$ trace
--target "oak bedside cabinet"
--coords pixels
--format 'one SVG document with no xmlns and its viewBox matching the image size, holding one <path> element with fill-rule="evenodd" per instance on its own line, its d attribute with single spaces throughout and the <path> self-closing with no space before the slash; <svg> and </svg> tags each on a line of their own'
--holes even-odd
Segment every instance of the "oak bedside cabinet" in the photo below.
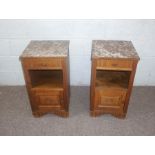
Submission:
<svg viewBox="0 0 155 155">
<path fill-rule="evenodd" d="M 123 118 L 126 116 L 127 111 L 130 97 L 136 70 L 136 67 L 139 60 L 139 57 L 134 47 L 133 46 L 131 41 L 122 41 L 98 40 L 94 40 L 92 43 L 92 65 L 91 76 L 90 99 L 90 112 L 91 116 L 97 116 L 103 114 L 111 114 L 116 117 Z"/>
<path fill-rule="evenodd" d="M 32 113 L 35 117 L 39 117 L 47 113 L 53 113 L 60 116 L 65 117 L 69 116 L 69 59 L 68 55 L 69 51 L 69 41 L 31 41 L 24 51 L 20 58 L 22 65 L 25 81 L 28 94 L 30 103 L 31 105 Z"/>
</svg>

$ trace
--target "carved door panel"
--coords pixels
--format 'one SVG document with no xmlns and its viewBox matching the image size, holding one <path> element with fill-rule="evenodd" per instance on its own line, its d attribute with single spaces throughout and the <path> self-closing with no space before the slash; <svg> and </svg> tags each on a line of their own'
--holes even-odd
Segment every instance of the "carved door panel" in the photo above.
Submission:
<svg viewBox="0 0 155 155">
<path fill-rule="evenodd" d="M 63 96 L 63 91 L 56 91 L 52 90 L 40 91 L 40 90 L 38 91 L 34 90 L 33 92 L 32 90 L 34 101 L 35 103 L 38 108 L 38 109 L 43 110 L 55 110 L 53 109 L 58 110 L 63 109 L 64 105 Z"/>
<path fill-rule="evenodd" d="M 124 102 L 126 95 L 126 91 L 122 89 L 111 89 L 105 88 L 107 89 L 97 90 L 96 89 L 95 96 L 95 107 L 97 110 L 101 110 L 103 109 L 109 111 L 113 110 L 122 112 L 123 110 Z"/>
</svg>

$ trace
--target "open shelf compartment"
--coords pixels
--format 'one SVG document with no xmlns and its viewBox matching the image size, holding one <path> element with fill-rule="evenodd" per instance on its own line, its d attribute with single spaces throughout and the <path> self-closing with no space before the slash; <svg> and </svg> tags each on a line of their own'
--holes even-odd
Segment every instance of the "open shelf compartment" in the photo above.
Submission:
<svg viewBox="0 0 155 155">
<path fill-rule="evenodd" d="M 121 71 L 105 70 L 96 70 L 96 88 L 104 87 L 113 88 L 121 88 L 126 89 L 128 88 L 130 76 L 131 72 L 129 71 Z"/>
<path fill-rule="evenodd" d="M 29 74 L 30 76 L 32 89 L 63 89 L 63 74 L 62 70 L 29 70 Z"/>
</svg>

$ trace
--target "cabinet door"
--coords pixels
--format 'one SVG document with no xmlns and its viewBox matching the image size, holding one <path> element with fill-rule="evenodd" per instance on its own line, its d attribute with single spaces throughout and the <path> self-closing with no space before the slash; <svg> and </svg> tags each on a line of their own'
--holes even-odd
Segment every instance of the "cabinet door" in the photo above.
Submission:
<svg viewBox="0 0 155 155">
<path fill-rule="evenodd" d="M 108 112 L 114 111 L 117 112 L 122 112 L 123 110 L 124 103 L 126 95 L 126 90 L 122 89 L 111 89 L 105 88 L 107 89 L 97 90 L 95 92 L 95 106 L 97 110 L 104 110 Z"/>
<path fill-rule="evenodd" d="M 54 110 L 58 110 L 63 109 L 64 105 L 63 96 L 63 91 L 47 90 L 43 91 L 37 90 L 33 91 L 32 92 L 34 100 L 35 103 L 37 107 L 41 110 L 45 111 Z"/>
</svg>

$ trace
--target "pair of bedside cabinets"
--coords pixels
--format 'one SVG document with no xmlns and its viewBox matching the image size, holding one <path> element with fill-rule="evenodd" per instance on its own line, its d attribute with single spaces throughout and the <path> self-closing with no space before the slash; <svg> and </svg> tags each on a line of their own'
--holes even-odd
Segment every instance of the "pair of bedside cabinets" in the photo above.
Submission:
<svg viewBox="0 0 155 155">
<path fill-rule="evenodd" d="M 36 117 L 39 117 L 47 113 L 53 113 L 60 116 L 64 117 L 68 117 L 69 113 L 70 82 L 69 77 L 69 41 L 62 41 L 31 41 L 22 54 L 20 58 L 22 65 L 25 81 L 30 103 L 33 115 Z M 91 116 L 97 116 L 103 114 L 111 114 L 116 117 L 123 118 L 126 116 L 128 106 L 134 79 L 137 64 L 139 60 L 139 57 L 135 49 L 130 41 L 123 41 L 101 40 L 94 40 L 92 43 L 92 61 L 91 74 L 90 97 L 90 112 Z"/>
</svg>

